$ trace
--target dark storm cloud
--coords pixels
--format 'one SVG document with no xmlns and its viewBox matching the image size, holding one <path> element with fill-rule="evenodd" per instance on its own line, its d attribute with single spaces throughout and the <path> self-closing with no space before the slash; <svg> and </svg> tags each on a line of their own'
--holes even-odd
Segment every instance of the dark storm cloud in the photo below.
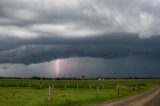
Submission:
<svg viewBox="0 0 160 106">
<path fill-rule="evenodd" d="M 111 36 L 105 37 L 107 36 L 100 36 L 103 38 L 97 37 L 89 39 L 80 39 L 82 40 L 77 39 L 75 42 L 71 40 L 64 42 L 64 40 L 60 41 L 60 39 L 57 43 L 49 44 L 45 43 L 45 40 L 41 41 L 44 43 L 43 45 L 37 44 L 23 45 L 17 47 L 13 49 L 6 50 L 2 50 L 0 53 L 0 63 L 21 63 L 28 64 L 41 62 L 50 61 L 53 59 L 61 58 L 76 57 L 92 57 L 109 58 L 111 59 L 116 58 L 120 58 L 132 56 L 138 56 L 145 59 L 149 59 L 151 61 L 158 61 L 159 63 L 160 58 L 159 53 L 160 55 L 160 47 L 158 46 L 160 43 L 160 37 L 153 37 L 149 39 L 139 39 L 138 37 L 134 36 L 129 36 L 125 35 L 117 36 L 113 35 L 115 36 Z"/>
<path fill-rule="evenodd" d="M 159 46 L 160 38 L 159 39 L 160 32 L 159 28 L 160 22 L 159 18 L 160 18 L 159 12 L 160 8 L 160 4 L 159 0 L 120 0 L 122 1 L 114 0 L 69 0 L 71 1 L 61 0 L 56 1 L 54 0 L 0 0 L 0 63 L 23 63 L 27 64 L 48 61 L 52 59 L 61 58 L 76 57 L 83 57 L 87 56 L 90 57 L 113 58 L 117 58 L 126 57 L 131 55 L 135 55 L 153 60 L 159 60 L 159 56 L 160 50 Z"/>
</svg>

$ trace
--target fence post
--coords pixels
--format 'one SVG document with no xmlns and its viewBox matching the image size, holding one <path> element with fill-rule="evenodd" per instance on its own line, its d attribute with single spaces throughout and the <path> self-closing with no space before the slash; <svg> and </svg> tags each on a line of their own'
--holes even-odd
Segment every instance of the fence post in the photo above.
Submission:
<svg viewBox="0 0 160 106">
<path fill-rule="evenodd" d="M 140 89 L 140 84 L 138 84 L 138 89 Z"/>
<path fill-rule="evenodd" d="M 17 84 L 17 89 L 18 87 L 18 82 Z"/>
<path fill-rule="evenodd" d="M 4 84 L 4 87 L 6 87 L 6 81 Z"/>
<path fill-rule="evenodd" d="M 79 86 L 77 83 L 77 88 L 78 90 Z"/>
<path fill-rule="evenodd" d="M 40 82 L 39 87 L 41 90 L 42 86 L 42 83 Z"/>
<path fill-rule="evenodd" d="M 117 84 L 117 93 L 119 96 L 119 86 Z"/>
<path fill-rule="evenodd" d="M 49 86 L 48 97 L 49 102 L 51 98 L 51 86 Z"/>
<path fill-rule="evenodd" d="M 92 86 L 90 83 L 90 88 L 91 90 Z"/>
<path fill-rule="evenodd" d="M 54 90 L 55 85 L 54 87 L 54 83 L 52 87 Z"/>
<path fill-rule="evenodd" d="M 96 97 L 99 98 L 99 87 L 97 85 L 97 88 Z"/>
<path fill-rule="evenodd" d="M 131 90 L 134 90 L 134 86 L 132 84 L 131 86 Z"/>
</svg>

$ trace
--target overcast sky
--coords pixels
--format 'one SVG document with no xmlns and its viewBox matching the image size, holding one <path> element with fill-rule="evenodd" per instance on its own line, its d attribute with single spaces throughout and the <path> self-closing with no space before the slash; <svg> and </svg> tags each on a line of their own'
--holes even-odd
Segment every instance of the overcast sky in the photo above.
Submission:
<svg viewBox="0 0 160 106">
<path fill-rule="evenodd" d="M 142 38 L 146 38 L 160 34 L 159 26 L 160 24 L 160 19 L 159 21 L 160 16 L 159 12 L 160 12 L 160 0 L 100 0 L 102 1 L 96 0 L 68 0 L 70 1 L 62 0 L 0 0 L 0 37 L 17 37 L 26 39 L 31 38 L 36 38 L 42 36 L 51 36 L 72 37 L 76 37 L 97 36 L 103 34 L 116 33 L 114 32 L 134 33 L 138 34 L 138 36 Z"/>
<path fill-rule="evenodd" d="M 153 63 L 160 64 L 160 46 L 159 48 L 160 42 L 160 0 L 0 0 L 0 64 L 12 63 L 29 64 L 45 62 L 52 61 L 53 59 L 75 57 L 87 57 L 109 59 L 128 58 L 134 56 Z M 156 71 L 157 73 L 160 69 L 157 65 Z"/>
</svg>

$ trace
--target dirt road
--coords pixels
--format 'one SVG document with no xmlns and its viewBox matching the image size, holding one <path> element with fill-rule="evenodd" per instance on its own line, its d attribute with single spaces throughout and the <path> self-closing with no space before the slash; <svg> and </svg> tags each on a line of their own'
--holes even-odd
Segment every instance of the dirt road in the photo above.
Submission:
<svg viewBox="0 0 160 106">
<path fill-rule="evenodd" d="M 155 87 L 157 88 L 152 88 L 152 89 L 137 95 L 122 99 L 117 100 L 104 103 L 100 104 L 93 105 L 96 106 L 160 106 L 160 87 Z"/>
</svg>

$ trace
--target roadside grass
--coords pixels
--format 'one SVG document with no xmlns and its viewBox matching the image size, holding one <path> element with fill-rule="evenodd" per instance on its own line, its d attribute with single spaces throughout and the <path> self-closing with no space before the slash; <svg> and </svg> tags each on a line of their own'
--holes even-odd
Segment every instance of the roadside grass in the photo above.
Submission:
<svg viewBox="0 0 160 106">
<path fill-rule="evenodd" d="M 43 88 L 39 89 L 37 83 L 39 83 L 39 80 L 34 81 L 34 84 L 37 84 L 33 86 L 32 80 L 30 80 L 26 83 L 27 85 L 25 85 L 22 81 L 26 82 L 26 80 L 18 80 L 19 84 L 19 86 L 17 89 L 16 84 L 11 83 L 13 82 L 8 80 L 7 80 L 7 84 L 3 86 L 0 87 L 0 106 L 85 106 L 91 104 L 102 102 L 108 100 L 116 99 L 122 97 L 133 95 L 148 89 L 154 86 L 160 85 L 159 84 L 159 80 L 151 80 L 153 81 L 147 80 L 142 80 L 138 81 L 132 80 L 124 80 L 104 81 L 99 81 L 95 80 L 91 81 L 90 80 L 85 82 L 83 81 L 55 81 L 54 80 L 55 88 L 52 88 L 51 93 L 51 100 L 48 100 L 48 90 L 47 86 L 48 84 L 52 85 L 54 81 L 42 81 L 43 85 Z M 28 82 L 32 83 L 32 84 L 31 88 L 26 87 L 28 86 Z M 116 85 L 119 85 L 119 93 L 118 95 L 117 90 Z M 76 86 L 74 86 L 78 83 L 80 87 L 81 88 L 76 88 Z M 65 89 L 63 85 L 67 83 L 67 88 Z M 6 82 L 5 81 L 1 81 L 2 85 Z M 89 85 L 92 85 L 92 88 L 89 88 Z M 136 84 L 141 84 L 141 86 L 140 87 Z M 11 88 L 9 84 L 13 85 Z M 133 86 L 132 90 L 130 85 L 131 85 Z M 99 89 L 97 91 L 97 87 L 98 85 Z M 101 85 L 105 84 L 105 86 Z M 22 86 L 23 83 L 24 85 Z"/>
<path fill-rule="evenodd" d="M 38 89 L 18 88 L 20 89 L 12 88 L 1 88 L 1 92 L 3 92 L 4 93 L 0 93 L 0 106 L 39 106 L 79 106 L 86 105 L 92 103 L 97 103 L 101 101 L 113 99 L 123 96 L 128 95 L 129 91 L 130 90 L 125 90 L 121 91 L 120 95 L 117 95 L 117 93 L 115 89 L 104 89 L 106 90 L 101 89 L 99 92 L 99 96 L 96 95 L 97 92 L 96 89 L 64 89 L 66 90 L 58 89 L 54 89 L 52 92 L 50 101 L 48 101 L 48 89 L 36 90 Z"/>
</svg>

